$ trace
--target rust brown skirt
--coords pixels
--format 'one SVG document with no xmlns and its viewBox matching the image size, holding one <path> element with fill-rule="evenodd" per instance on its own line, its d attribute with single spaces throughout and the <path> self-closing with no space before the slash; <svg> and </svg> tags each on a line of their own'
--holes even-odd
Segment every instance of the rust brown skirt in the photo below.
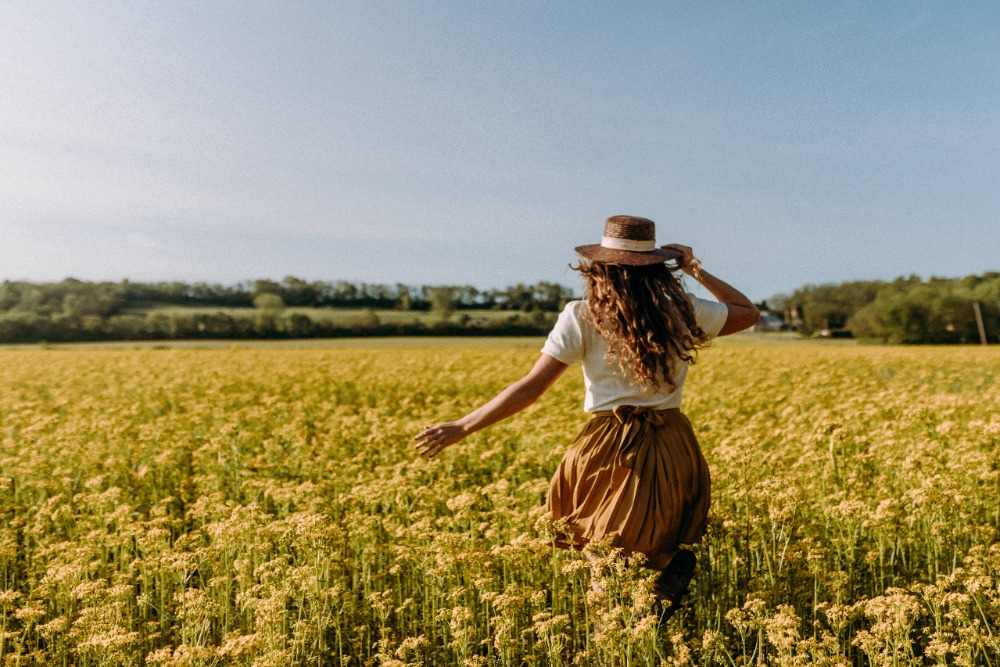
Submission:
<svg viewBox="0 0 1000 667">
<path fill-rule="evenodd" d="M 710 500 L 710 481 L 709 470 L 689 421 L 678 409 L 656 410 L 631 406 L 618 406 L 612 411 L 596 412 L 564 456 L 550 484 L 547 504 L 554 520 L 566 519 L 572 546 L 581 548 L 590 542 L 607 540 L 627 553 L 639 552 L 651 557 L 673 554 L 680 544 L 696 543 L 704 534 Z"/>
</svg>

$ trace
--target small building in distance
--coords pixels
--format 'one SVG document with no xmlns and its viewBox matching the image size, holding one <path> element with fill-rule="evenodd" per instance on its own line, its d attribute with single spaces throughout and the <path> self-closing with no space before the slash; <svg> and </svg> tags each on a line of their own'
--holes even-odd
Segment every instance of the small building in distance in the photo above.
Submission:
<svg viewBox="0 0 1000 667">
<path fill-rule="evenodd" d="M 779 332 L 787 329 L 784 319 L 766 310 L 762 310 L 759 319 L 752 329 L 755 332 Z"/>
</svg>

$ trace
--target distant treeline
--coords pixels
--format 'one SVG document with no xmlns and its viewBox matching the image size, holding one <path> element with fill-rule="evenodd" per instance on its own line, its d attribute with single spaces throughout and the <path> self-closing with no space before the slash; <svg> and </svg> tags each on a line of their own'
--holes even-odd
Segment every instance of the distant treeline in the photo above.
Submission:
<svg viewBox="0 0 1000 667">
<path fill-rule="evenodd" d="M 64 313 L 108 316 L 127 308 L 167 305 L 236 308 L 253 306 L 256 298 L 264 294 L 278 295 L 286 306 L 430 310 L 434 299 L 446 294 L 457 309 L 492 309 L 528 312 L 539 310 L 556 313 L 573 294 L 566 286 L 547 282 L 482 291 L 470 286 L 411 286 L 403 284 L 388 285 L 369 283 L 308 281 L 286 276 L 282 281 L 260 280 L 232 285 L 174 282 L 142 283 L 129 281 L 92 283 L 70 278 L 57 283 L 40 283 L 5 281 L 0 287 L 0 312 L 18 311 L 49 315 Z"/>
<path fill-rule="evenodd" d="M 69 279 L 57 283 L 5 282 L 0 285 L 0 343 L 213 338 L 230 339 L 416 335 L 543 335 L 549 330 L 559 309 L 574 296 L 566 286 L 545 282 L 484 291 L 468 286 L 419 286 L 311 281 L 288 277 L 279 281 L 261 280 L 233 285 L 173 282 L 137 283 L 129 281 L 95 283 Z M 810 336 L 823 331 L 890 343 L 976 343 L 981 341 L 974 308 L 978 305 L 989 342 L 1000 343 L 1000 273 L 990 272 L 980 276 L 923 279 L 913 276 L 892 281 L 863 281 L 802 287 L 789 295 L 777 295 L 762 304 L 784 320 L 784 326 Z M 358 309 L 360 313 L 342 322 L 285 307 Z M 415 311 L 411 322 L 383 322 L 374 310 Z M 481 319 L 462 312 L 474 309 L 509 311 L 507 316 Z M 219 308 L 217 312 L 187 311 L 182 307 Z"/>
<path fill-rule="evenodd" d="M 283 338 L 391 335 L 536 335 L 548 331 L 556 314 L 573 295 L 567 287 L 549 282 L 482 291 L 470 286 L 419 286 L 310 281 L 287 277 L 281 281 L 261 280 L 233 285 L 176 282 L 142 283 L 128 281 L 96 283 L 70 279 L 55 283 L 5 281 L 0 287 L 0 343 L 209 338 Z M 285 307 L 364 309 L 360 315 L 345 324 L 299 312 L 285 312 Z M 381 323 L 373 309 L 395 309 L 407 311 L 434 311 L 431 321 Z M 460 313 L 471 309 L 509 311 L 511 315 L 482 322 Z M 255 308 L 244 313 L 211 312 L 186 312 L 168 306 L 230 309 Z"/>
<path fill-rule="evenodd" d="M 848 331 L 856 338 L 876 340 L 889 343 L 979 343 L 980 337 L 974 308 L 978 304 L 987 338 L 990 343 L 1000 342 L 1000 273 L 990 272 L 961 278 L 931 278 L 925 281 L 915 276 L 890 281 L 863 281 L 802 287 L 789 296 L 780 296 L 768 300 L 768 304 L 780 315 L 784 312 L 786 323 L 808 335 L 822 331 Z"/>
</svg>

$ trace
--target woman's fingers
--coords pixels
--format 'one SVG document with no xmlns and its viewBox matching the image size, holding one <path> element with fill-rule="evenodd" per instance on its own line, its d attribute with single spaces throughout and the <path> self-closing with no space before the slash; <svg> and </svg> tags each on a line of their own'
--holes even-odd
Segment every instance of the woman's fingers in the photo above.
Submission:
<svg viewBox="0 0 1000 667">
<path fill-rule="evenodd" d="M 436 426 L 426 428 L 413 439 L 419 441 L 425 441 L 429 442 L 437 440 L 444 436 L 444 432 L 443 425 L 438 425 Z"/>
<path fill-rule="evenodd" d="M 419 451 L 421 455 L 432 457 L 447 447 L 461 439 L 463 435 L 460 428 L 450 423 L 445 423 L 426 428 L 413 439 L 417 441 L 415 448 Z"/>
<path fill-rule="evenodd" d="M 678 263 L 678 268 L 685 269 L 690 266 L 694 266 L 699 261 L 694 258 L 692 248 L 681 244 L 670 244 L 663 247 L 673 249 L 683 254 Z M 700 267 L 700 264 L 695 266 L 696 270 Z"/>
<path fill-rule="evenodd" d="M 418 442 L 415 446 L 419 453 L 424 456 L 428 456 L 433 457 L 442 448 L 439 440 L 431 435 L 423 438 L 419 438 Z"/>
</svg>

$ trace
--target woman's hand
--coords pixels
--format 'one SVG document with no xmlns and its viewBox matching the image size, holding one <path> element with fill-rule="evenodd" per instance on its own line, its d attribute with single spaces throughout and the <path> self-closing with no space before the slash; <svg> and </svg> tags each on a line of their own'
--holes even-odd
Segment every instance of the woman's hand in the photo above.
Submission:
<svg viewBox="0 0 1000 667">
<path fill-rule="evenodd" d="M 462 440 L 468 433 L 464 426 L 457 422 L 447 422 L 426 428 L 414 438 L 417 442 L 416 448 L 420 454 L 431 458 L 446 448 Z"/>
<path fill-rule="evenodd" d="M 679 244 L 670 244 L 662 247 L 672 249 L 682 253 L 682 257 L 678 260 L 678 268 L 700 281 L 701 273 L 701 261 L 694 257 L 692 248 Z"/>
</svg>

